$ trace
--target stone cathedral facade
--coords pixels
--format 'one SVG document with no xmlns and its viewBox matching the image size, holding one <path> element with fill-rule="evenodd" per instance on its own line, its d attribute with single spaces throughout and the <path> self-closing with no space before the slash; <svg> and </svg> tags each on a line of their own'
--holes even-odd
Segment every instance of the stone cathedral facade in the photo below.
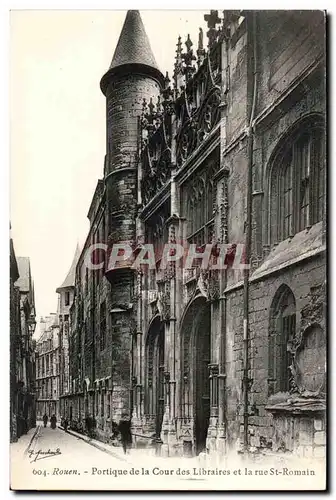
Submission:
<svg viewBox="0 0 336 500">
<path fill-rule="evenodd" d="M 212 11 L 204 16 L 208 27 L 206 34 L 200 29 L 198 41 L 178 38 L 174 68 L 170 77 L 159 72 L 139 11 L 128 11 L 110 67 L 100 83 L 106 102 L 106 151 L 103 177 L 99 180 L 89 210 L 90 230 L 76 268 L 75 296 L 70 312 L 69 359 L 70 392 L 67 398 L 73 420 L 83 421 L 88 415 L 95 419 L 97 437 L 109 439 L 113 425 L 126 412 L 131 420 L 136 445 L 150 444 L 153 437 L 159 438 L 162 453 L 192 455 L 203 451 L 225 453 L 232 449 L 294 451 L 302 456 L 325 456 L 326 364 L 326 221 L 325 16 L 320 11 Z M 181 261 L 161 270 L 161 251 L 166 243 L 194 244 L 199 252 L 211 243 L 211 260 L 216 258 L 219 245 L 226 245 L 225 269 L 184 269 Z M 127 243 L 137 255 L 147 243 L 155 246 L 156 269 L 126 265 L 109 270 L 106 256 L 117 243 Z M 95 254 L 96 262 L 104 260 L 104 267 L 94 271 L 88 269 L 86 257 L 92 243 L 106 243 L 109 250 Z M 244 249 L 242 259 L 250 268 L 242 271 L 232 265 L 242 244 Z"/>
</svg>

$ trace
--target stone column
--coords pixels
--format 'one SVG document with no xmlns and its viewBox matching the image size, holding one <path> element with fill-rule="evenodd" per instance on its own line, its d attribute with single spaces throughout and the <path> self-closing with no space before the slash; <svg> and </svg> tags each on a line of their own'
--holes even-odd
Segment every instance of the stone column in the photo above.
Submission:
<svg viewBox="0 0 336 500">
<path fill-rule="evenodd" d="M 139 270 L 137 273 L 137 279 L 136 283 L 137 289 L 136 291 L 137 295 L 137 307 L 136 330 L 134 334 L 133 347 L 133 354 L 135 362 L 135 367 L 132 379 L 133 399 L 132 430 L 138 434 L 142 434 L 142 415 L 143 417 L 142 408 L 142 367 L 143 363 L 142 354 L 142 326 L 143 320 L 142 316 L 143 300 L 143 288 L 142 284 L 143 278 L 142 272 Z"/>
</svg>

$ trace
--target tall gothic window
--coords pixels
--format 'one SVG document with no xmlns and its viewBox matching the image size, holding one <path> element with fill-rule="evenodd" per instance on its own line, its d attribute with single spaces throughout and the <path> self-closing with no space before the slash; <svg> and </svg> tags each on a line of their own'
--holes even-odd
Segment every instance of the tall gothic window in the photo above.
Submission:
<svg viewBox="0 0 336 500">
<path fill-rule="evenodd" d="M 295 298 L 289 287 L 282 285 L 276 293 L 272 303 L 270 314 L 269 345 L 269 368 L 268 372 L 269 394 L 274 394 L 278 392 L 285 392 L 289 390 L 289 386 L 290 372 L 289 368 L 292 363 L 291 355 L 288 351 L 288 342 L 294 337 L 296 326 L 296 307 Z"/>
<path fill-rule="evenodd" d="M 155 257 L 155 261 L 158 268 L 161 261 L 162 255 L 163 250 L 165 245 L 168 241 L 168 227 L 166 223 L 169 217 L 170 213 L 170 208 L 169 203 L 164 203 L 160 210 L 154 215 L 146 222 L 146 242 L 153 244 L 153 248 Z"/>
<path fill-rule="evenodd" d="M 185 211 L 188 225 L 187 228 L 187 238 L 190 243 L 201 246 L 207 243 L 211 243 L 213 238 L 214 224 L 215 191 L 213 178 L 218 168 L 219 163 L 216 156 L 199 172 L 195 173 L 187 180 L 183 186 L 183 194 L 186 200 Z"/>
<path fill-rule="evenodd" d="M 279 149 L 273 164 L 271 179 L 270 213 L 271 243 L 275 244 L 288 238 L 322 220 L 324 212 L 325 184 L 325 136 L 322 122 L 317 119 L 303 122 L 299 131 L 291 135 Z"/>
</svg>

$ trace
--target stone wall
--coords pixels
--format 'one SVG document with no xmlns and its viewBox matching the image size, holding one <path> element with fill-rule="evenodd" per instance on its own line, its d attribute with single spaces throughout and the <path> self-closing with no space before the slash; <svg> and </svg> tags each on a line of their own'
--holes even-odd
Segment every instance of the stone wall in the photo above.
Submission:
<svg viewBox="0 0 336 500">
<path fill-rule="evenodd" d="M 260 112 L 270 106 L 297 80 L 298 76 L 304 73 L 323 53 L 325 45 L 325 14 L 321 11 L 302 11 L 292 12 L 264 11 L 259 14 L 258 26 L 259 42 L 258 46 L 260 52 L 258 68 L 259 86 L 257 112 Z"/>
<path fill-rule="evenodd" d="M 152 319 L 158 314 L 165 323 L 165 410 L 162 435 L 165 449 L 175 449 L 177 441 L 193 442 L 193 418 L 183 420 L 182 410 L 183 358 L 183 317 L 193 298 L 199 294 L 211 302 L 211 363 L 214 376 L 211 413 L 208 445 L 215 450 L 217 441 L 226 439 L 228 447 L 234 447 L 240 439 L 243 419 L 243 303 L 242 272 L 230 269 L 219 277 L 219 292 L 212 297 L 207 280 L 198 281 L 199 276 L 187 283 L 182 276 L 174 277 L 161 276 L 159 283 L 150 283 L 145 276 L 136 288 L 132 270 L 107 271 L 106 277 L 89 275 L 87 290 L 85 286 L 86 272 L 82 257 L 78 270 L 78 283 L 83 301 L 83 317 L 88 319 L 94 310 L 95 326 L 87 339 L 81 324 L 80 351 L 82 361 L 79 394 L 86 378 L 90 379 L 89 407 L 97 421 L 97 431 L 101 437 L 109 435 L 112 429 L 112 421 L 118 421 L 123 411 L 134 412 L 136 429 L 144 434 L 153 432 L 153 416 L 145 415 L 146 337 Z M 325 261 L 313 237 L 321 230 L 312 227 L 307 237 L 299 237 L 282 254 L 281 268 L 272 267 L 263 247 L 268 245 L 271 220 L 268 213 L 268 174 L 273 153 L 280 139 L 301 119 L 311 113 L 323 114 L 325 110 L 323 73 L 314 67 L 323 48 L 323 13 L 292 13 L 267 11 L 259 14 L 257 22 L 257 95 L 253 158 L 253 238 L 252 255 L 256 258 L 250 286 L 249 311 L 250 329 L 249 358 L 249 444 L 255 448 L 269 448 L 274 442 L 280 445 L 285 431 L 291 424 L 294 437 L 302 432 L 315 447 L 323 445 L 324 419 L 318 414 L 306 421 L 304 416 L 293 421 L 265 410 L 268 403 L 268 339 L 271 302 L 282 283 L 291 288 L 296 300 L 298 326 L 317 319 L 312 305 L 318 296 L 324 300 L 321 287 L 325 280 Z M 138 213 L 138 182 L 139 122 L 144 100 L 156 99 L 159 89 L 156 81 L 142 74 L 116 77 L 107 88 L 107 145 L 104 174 L 106 190 L 96 202 L 86 246 L 94 241 L 100 218 L 104 216 L 108 246 L 121 242 L 134 243 L 141 240 L 146 219 L 159 215 L 165 199 L 170 206 L 167 212 L 175 217 L 175 222 L 170 221 L 169 234 L 176 241 L 185 239 L 187 223 L 183 206 L 182 184 L 190 175 L 197 176 L 197 170 L 214 146 L 214 134 L 205 138 L 199 151 L 193 153 L 177 175 L 169 198 L 170 186 L 163 190 L 162 204 L 156 199 L 156 209 L 149 203 L 142 220 Z M 237 29 L 231 40 L 223 43 L 223 59 L 226 87 L 221 106 L 221 125 L 217 132 L 221 151 L 218 159 L 217 198 L 214 213 L 218 242 L 245 243 L 248 156 L 246 127 L 251 109 L 253 66 L 251 34 L 245 20 Z M 99 347 L 99 312 L 102 301 L 106 301 L 107 325 L 105 350 Z M 132 376 L 136 379 L 136 408 L 131 408 Z M 101 412 L 102 395 L 106 403 L 109 394 L 112 413 Z M 303 260 L 300 251 L 316 250 L 315 255 Z M 172 142 L 172 159 L 176 158 L 175 136 Z M 140 233 L 136 234 L 136 216 Z M 191 363 L 195 353 L 190 352 Z"/>
<path fill-rule="evenodd" d="M 274 437 L 278 439 L 274 433 L 275 429 L 272 415 L 264 409 L 268 403 L 268 340 L 271 304 L 276 292 L 282 284 L 286 284 L 292 291 L 296 300 L 297 324 L 300 324 L 302 314 L 312 301 L 311 292 L 316 286 L 320 291 L 321 301 L 325 300 L 323 285 L 326 277 L 325 272 L 325 259 L 323 255 L 309 261 L 304 261 L 295 266 L 289 267 L 276 274 L 267 276 L 262 280 L 251 284 L 250 291 L 250 304 L 249 378 L 250 382 L 249 401 L 249 421 L 250 445 L 256 447 L 267 447 Z M 227 323 L 226 327 L 227 365 L 227 437 L 232 446 L 239 437 L 239 424 L 242 424 L 242 415 L 243 344 L 243 290 L 241 288 L 231 291 L 227 291 Z M 313 308 L 310 313 L 310 321 L 315 321 Z M 323 320 L 321 327 L 325 327 Z"/>
<path fill-rule="evenodd" d="M 119 168 L 134 167 L 137 165 L 138 139 L 138 118 L 141 114 L 143 107 L 143 100 L 149 101 L 151 97 L 155 103 L 159 92 L 159 84 L 154 80 L 145 75 L 135 74 L 129 74 L 116 78 L 109 86 L 106 93 L 107 103 L 107 168 L 105 175 Z"/>
</svg>

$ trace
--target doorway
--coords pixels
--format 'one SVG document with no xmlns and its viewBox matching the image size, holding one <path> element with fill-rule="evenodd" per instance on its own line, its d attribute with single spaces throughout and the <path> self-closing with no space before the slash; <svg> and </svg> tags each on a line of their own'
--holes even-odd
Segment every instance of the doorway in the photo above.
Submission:
<svg viewBox="0 0 336 500">
<path fill-rule="evenodd" d="M 195 328 L 194 334 L 196 351 L 195 382 L 195 445 L 197 454 L 205 450 L 207 434 L 210 416 L 210 386 L 209 375 L 210 353 L 210 334 L 211 322 L 210 307 L 204 306 L 200 312 Z"/>
<path fill-rule="evenodd" d="M 155 436 L 160 437 L 164 413 L 164 371 L 165 367 L 164 362 L 165 352 L 164 345 L 165 341 L 164 330 L 164 325 L 158 316 L 156 316 L 151 324 L 149 329 L 146 344 L 146 370 L 147 374 L 146 381 L 146 415 L 153 417 L 155 424 Z"/>
<path fill-rule="evenodd" d="M 193 420 L 193 439 L 195 452 L 198 454 L 204 450 L 206 446 L 206 441 L 210 417 L 210 393 L 209 364 L 211 361 L 211 310 L 210 305 L 203 296 L 198 296 L 189 306 L 184 316 L 181 329 L 182 355 L 182 374 L 181 381 L 182 407 L 181 409 L 184 425 L 190 426 L 189 431 L 191 431 L 191 423 Z"/>
</svg>

